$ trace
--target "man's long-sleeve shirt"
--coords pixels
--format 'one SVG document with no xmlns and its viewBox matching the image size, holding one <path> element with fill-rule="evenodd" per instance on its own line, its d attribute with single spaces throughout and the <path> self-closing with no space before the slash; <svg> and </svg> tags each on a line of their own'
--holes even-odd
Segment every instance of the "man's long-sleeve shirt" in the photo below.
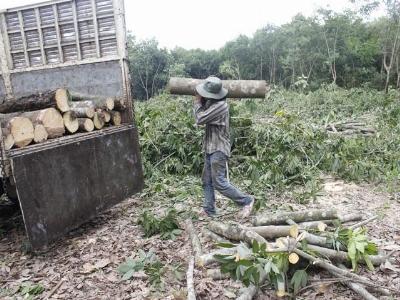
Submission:
<svg viewBox="0 0 400 300">
<path fill-rule="evenodd" d="M 197 103 L 194 104 L 194 113 L 197 125 L 205 125 L 205 134 L 203 142 L 203 151 L 208 154 L 220 151 L 229 157 L 231 148 L 229 130 L 229 108 L 226 100 L 215 101 L 211 100 L 207 100 L 204 105 Z"/>
</svg>

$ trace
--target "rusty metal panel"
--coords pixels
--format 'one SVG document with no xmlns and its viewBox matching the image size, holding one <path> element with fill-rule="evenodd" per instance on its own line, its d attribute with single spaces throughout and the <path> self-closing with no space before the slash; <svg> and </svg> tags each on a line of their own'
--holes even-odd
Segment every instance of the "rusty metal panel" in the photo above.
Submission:
<svg viewBox="0 0 400 300">
<path fill-rule="evenodd" d="M 68 139 L 64 142 L 53 145 L 34 147 L 30 150 L 13 151 L 11 158 L 14 177 L 28 237 L 34 249 L 39 249 L 90 219 L 100 212 L 141 190 L 143 186 L 143 176 L 138 143 L 137 129 L 132 125 L 103 131 L 95 137 L 78 139 Z"/>
</svg>

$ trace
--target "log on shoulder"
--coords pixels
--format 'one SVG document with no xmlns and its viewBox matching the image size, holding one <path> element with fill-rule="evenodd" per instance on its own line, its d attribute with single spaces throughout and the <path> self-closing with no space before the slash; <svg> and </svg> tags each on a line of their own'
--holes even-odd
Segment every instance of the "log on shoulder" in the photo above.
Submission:
<svg viewBox="0 0 400 300">
<path fill-rule="evenodd" d="M 265 98 L 266 93 L 268 89 L 266 81 L 260 80 L 223 80 L 222 83 L 224 88 L 228 90 L 227 98 Z M 197 85 L 204 82 L 204 80 L 200 79 L 185 78 L 172 77 L 169 81 L 167 89 L 171 94 L 182 95 L 195 95 L 196 91 L 195 89 Z"/>
</svg>

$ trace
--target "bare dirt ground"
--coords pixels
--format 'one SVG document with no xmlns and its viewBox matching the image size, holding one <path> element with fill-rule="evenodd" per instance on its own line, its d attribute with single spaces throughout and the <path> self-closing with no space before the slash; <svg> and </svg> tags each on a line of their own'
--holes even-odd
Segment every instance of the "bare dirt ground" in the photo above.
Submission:
<svg viewBox="0 0 400 300">
<path fill-rule="evenodd" d="M 0 299 L 23 299 L 19 291 L 20 285 L 28 282 L 37 283 L 43 286 L 46 290 L 35 299 L 47 299 L 51 293 L 50 299 L 186 299 L 185 289 L 186 285 L 185 272 L 191 251 L 189 239 L 184 233 L 175 240 L 162 240 L 157 236 L 150 238 L 144 238 L 140 227 L 136 224 L 137 218 L 142 209 L 143 203 L 139 197 L 127 200 L 71 233 L 60 241 L 51 246 L 49 250 L 43 253 L 29 254 L 24 250 L 25 236 L 21 218 L 14 218 L 11 225 L 0 237 Z M 311 204 L 303 205 L 285 202 L 281 199 L 273 199 L 270 203 L 279 206 L 289 205 L 294 209 L 335 207 L 341 211 L 348 213 L 361 211 L 368 217 L 378 213 L 379 219 L 367 225 L 370 235 L 383 251 L 400 250 L 400 201 L 372 186 L 361 186 L 327 178 L 324 187 L 323 195 Z M 123 281 L 116 268 L 129 257 L 135 257 L 139 248 L 146 251 L 153 250 L 165 266 L 161 286 L 151 286 L 149 278 L 142 272 L 137 273 L 133 280 Z M 297 299 L 359 299 L 354 293 L 338 283 L 329 283 L 329 274 L 315 270 L 308 286 Z M 243 284 L 230 280 L 215 281 L 207 277 L 206 270 L 195 268 L 196 291 L 198 299 L 234 299 Z M 395 290 L 400 290 L 400 251 L 393 255 L 395 261 L 391 266 L 383 267 L 372 272 L 362 271 L 362 274 L 370 278 L 377 283 Z M 267 285 L 259 293 L 256 299 L 275 299 L 274 293 Z M 200 234 L 204 253 L 216 247 Z M 184 203 L 178 203 L 177 208 L 182 210 L 197 206 L 189 200 Z M 207 222 L 194 222 L 199 234 Z M 180 273 L 172 272 L 171 269 L 181 269 Z"/>
</svg>

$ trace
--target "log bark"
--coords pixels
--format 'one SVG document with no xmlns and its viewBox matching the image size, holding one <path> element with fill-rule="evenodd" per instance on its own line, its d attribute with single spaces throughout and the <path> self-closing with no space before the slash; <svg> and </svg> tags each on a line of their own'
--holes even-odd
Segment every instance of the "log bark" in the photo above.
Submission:
<svg viewBox="0 0 400 300">
<path fill-rule="evenodd" d="M 354 221 L 358 221 L 362 220 L 362 215 L 359 213 L 353 213 L 351 214 L 343 215 L 339 215 L 337 219 L 329 220 L 315 221 L 311 221 L 298 223 L 299 227 L 303 229 L 318 229 L 318 227 L 319 223 L 323 222 L 324 224 L 329 225 L 333 224 L 338 221 L 341 223 L 345 223 Z"/>
<path fill-rule="evenodd" d="M 222 80 L 223 85 L 228 91 L 227 98 L 265 98 L 266 93 L 268 89 L 265 81 L 261 80 Z M 205 81 L 200 79 L 184 78 L 172 77 L 169 81 L 167 89 L 171 94 L 182 95 L 195 95 L 196 93 L 195 87 L 199 84 Z"/>
<path fill-rule="evenodd" d="M 14 140 L 14 145 L 19 148 L 24 147 L 28 145 L 33 141 L 34 137 L 34 127 L 32 122 L 29 118 L 21 116 L 14 116 L 14 114 L 9 115 L 5 114 L 1 114 L 0 119 L 1 127 L 7 130 L 12 136 Z"/>
<path fill-rule="evenodd" d="M 92 120 L 87 118 L 78 118 L 77 121 L 78 119 L 79 130 L 85 132 L 90 132 L 94 130 L 94 124 Z"/>
<path fill-rule="evenodd" d="M 187 232 L 188 232 L 191 242 L 193 252 L 196 262 L 202 254 L 201 244 L 198 236 L 195 231 L 195 229 L 191 220 L 189 219 L 188 218 L 185 222 L 185 227 Z"/>
<path fill-rule="evenodd" d="M 193 277 L 194 269 L 194 260 L 195 260 L 193 256 L 192 255 L 189 261 L 188 269 L 186 274 L 187 280 L 187 290 L 188 294 L 187 296 L 187 300 L 196 300 L 196 297 L 194 285 L 194 275 Z"/>
<path fill-rule="evenodd" d="M 203 228 L 202 231 L 202 235 L 207 238 L 211 241 L 213 241 L 219 243 L 229 243 L 230 241 L 226 239 L 225 239 L 219 235 L 205 228 Z"/>
<path fill-rule="evenodd" d="M 328 258 L 333 261 L 345 263 L 350 261 L 349 257 L 347 252 L 334 250 L 314 245 L 307 245 L 308 249 L 309 249 L 318 253 L 322 256 Z M 371 262 L 374 266 L 378 266 L 385 262 L 388 258 L 387 256 L 381 255 L 369 255 Z M 362 260 L 359 262 L 365 264 L 365 261 Z"/>
<path fill-rule="evenodd" d="M 4 102 L 0 105 L 0 113 L 8 113 L 30 111 L 39 110 L 54 107 L 63 112 L 69 111 L 69 97 L 67 89 L 58 89 L 55 91 L 50 91 L 42 93 L 35 94 L 15 99 L 11 99 Z"/>
<path fill-rule="evenodd" d="M 297 223 L 300 222 L 321 220 L 325 220 L 334 219 L 338 217 L 336 209 L 330 209 L 328 210 L 310 210 L 294 212 L 277 212 L 273 214 L 266 214 L 255 216 L 252 220 L 253 225 L 257 226 L 266 225 L 276 225 L 285 224 L 286 220 L 290 219 Z"/>
<path fill-rule="evenodd" d="M 115 101 L 114 98 L 94 95 L 89 95 L 70 91 L 69 93 L 72 101 L 85 102 L 94 104 L 95 108 L 97 108 L 109 110 L 113 110 L 115 105 Z"/>
<path fill-rule="evenodd" d="M 9 129 L 7 128 L 2 128 L 2 133 L 4 146 L 5 150 L 11 150 L 14 145 L 14 139 Z"/>
<path fill-rule="evenodd" d="M 40 124 L 44 126 L 48 134 L 48 138 L 56 138 L 64 135 L 65 131 L 64 122 L 62 115 L 56 109 L 52 108 L 40 110 L 38 111 L 26 112 L 20 115 L 29 118 L 35 125 Z"/>
<path fill-rule="evenodd" d="M 378 300 L 378 299 L 367 291 L 363 285 L 349 281 L 345 281 L 344 283 L 351 289 L 356 293 L 361 296 L 364 300 Z M 347 270 L 345 266 L 340 264 L 339 267 L 342 269 Z"/>
<path fill-rule="evenodd" d="M 122 117 L 120 112 L 116 111 L 112 111 L 110 112 L 111 116 L 111 123 L 116 126 L 121 125 L 122 121 Z"/>
<path fill-rule="evenodd" d="M 63 119 L 64 125 L 68 132 L 70 133 L 74 133 L 78 131 L 79 127 L 78 119 L 76 117 L 74 112 L 72 111 L 70 111 L 63 114 Z"/>
<path fill-rule="evenodd" d="M 268 245 L 268 243 L 262 236 L 257 233 L 246 228 L 238 224 L 232 224 L 230 225 L 215 221 L 209 222 L 209 229 L 214 232 L 229 239 L 237 241 L 244 241 L 248 243 L 248 244 L 252 244 L 254 240 L 260 244 L 264 244 L 264 243 Z"/>
<path fill-rule="evenodd" d="M 99 130 L 103 128 L 105 125 L 105 119 L 104 115 L 100 112 L 96 111 L 94 116 L 93 121 L 95 129 Z"/>
<path fill-rule="evenodd" d="M 94 116 L 95 111 L 94 104 L 85 102 L 72 102 L 71 105 L 71 112 L 72 110 L 75 114 L 77 118 L 93 118 Z"/>
<path fill-rule="evenodd" d="M 44 126 L 40 124 L 38 124 L 34 126 L 34 142 L 37 143 L 41 143 L 47 140 L 48 138 L 48 134 Z"/>
<path fill-rule="evenodd" d="M 357 223 L 347 227 L 350 229 L 354 229 L 353 230 L 360 227 L 365 225 L 373 221 L 379 217 L 376 215 L 372 217 Z"/>
</svg>

